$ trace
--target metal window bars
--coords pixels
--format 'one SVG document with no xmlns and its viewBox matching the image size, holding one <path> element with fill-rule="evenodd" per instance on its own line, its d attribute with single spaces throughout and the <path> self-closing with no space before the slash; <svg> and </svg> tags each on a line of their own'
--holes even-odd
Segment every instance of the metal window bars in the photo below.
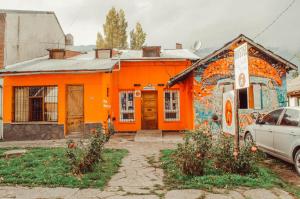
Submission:
<svg viewBox="0 0 300 199">
<path fill-rule="evenodd" d="M 164 93 L 164 119 L 167 121 L 176 121 L 180 120 L 180 99 L 179 90 L 165 90 Z"/>
<path fill-rule="evenodd" d="M 41 121 L 47 121 L 54 122 L 58 120 L 58 90 L 57 86 L 35 86 L 25 87 L 14 87 L 14 122 L 18 122 Z"/>
<path fill-rule="evenodd" d="M 120 117 L 120 121 L 123 122 L 133 122 L 135 121 L 135 117 L 134 112 L 135 112 L 134 99 L 134 92 L 132 91 L 120 91 L 119 96 L 119 103 Z"/>
</svg>

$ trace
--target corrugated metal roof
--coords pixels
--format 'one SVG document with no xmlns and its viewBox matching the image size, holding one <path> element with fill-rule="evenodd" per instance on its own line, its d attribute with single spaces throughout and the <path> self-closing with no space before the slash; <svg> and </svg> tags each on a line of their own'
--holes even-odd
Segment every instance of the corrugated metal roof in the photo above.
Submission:
<svg viewBox="0 0 300 199">
<path fill-rule="evenodd" d="M 84 54 L 67 59 L 49 59 L 48 56 L 43 57 L 34 59 L 27 61 L 11 65 L 5 67 L 5 69 L 0 70 L 0 73 L 13 73 L 36 72 L 44 72 L 67 71 L 108 71 L 112 70 L 113 66 L 118 62 L 117 60 L 107 59 L 94 59 L 94 55 L 92 51 L 91 53 Z"/>
<path fill-rule="evenodd" d="M 121 50 L 120 53 L 121 51 L 120 59 L 123 60 L 140 60 L 138 59 L 145 60 L 166 59 L 186 59 L 195 60 L 199 59 L 199 57 L 188 49 L 162 49 L 161 52 L 160 57 L 143 57 L 142 54 L 142 50 Z"/>
<path fill-rule="evenodd" d="M 289 80 L 287 80 L 287 91 L 288 93 L 298 91 L 300 91 L 300 76 L 297 77 L 297 78 Z"/>
</svg>

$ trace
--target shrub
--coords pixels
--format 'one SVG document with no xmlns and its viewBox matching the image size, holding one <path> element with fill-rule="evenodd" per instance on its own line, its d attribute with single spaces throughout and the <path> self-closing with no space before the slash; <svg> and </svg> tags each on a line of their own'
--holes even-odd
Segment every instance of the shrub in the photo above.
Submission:
<svg viewBox="0 0 300 199">
<path fill-rule="evenodd" d="M 259 159 L 259 155 L 255 146 L 249 144 L 241 146 L 238 155 L 237 153 L 235 158 L 234 153 L 234 143 L 232 137 L 227 136 L 223 134 L 221 134 L 217 142 L 216 146 L 214 146 L 213 153 L 215 158 L 214 162 L 216 167 L 226 172 L 234 173 L 243 175 L 251 173 L 253 173 Z"/>
<path fill-rule="evenodd" d="M 209 150 L 210 150 L 212 143 L 211 139 L 211 135 L 207 130 L 203 129 L 199 129 L 194 131 L 188 132 L 186 132 L 185 138 L 185 142 L 182 144 L 178 144 L 177 148 L 174 155 L 174 159 L 177 165 L 184 174 L 189 175 L 203 175 L 205 166 L 207 162 Z"/>
<path fill-rule="evenodd" d="M 79 145 L 78 145 L 72 140 L 67 141 L 68 147 L 66 154 L 69 160 L 70 165 L 71 165 L 73 175 L 74 174 L 79 175 L 84 173 L 93 171 L 93 167 L 98 163 L 102 161 L 103 161 L 102 156 L 103 151 L 105 142 L 108 142 L 111 134 L 106 134 L 102 133 L 101 129 L 93 129 L 93 134 L 90 139 L 88 147 L 86 148 L 83 147 L 83 144 Z"/>
</svg>

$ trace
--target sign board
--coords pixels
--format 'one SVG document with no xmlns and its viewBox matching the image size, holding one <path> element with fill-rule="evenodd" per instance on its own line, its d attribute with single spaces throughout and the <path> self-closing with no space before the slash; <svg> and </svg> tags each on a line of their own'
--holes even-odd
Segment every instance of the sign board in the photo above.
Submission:
<svg viewBox="0 0 300 199">
<path fill-rule="evenodd" d="M 240 46 L 234 49 L 234 59 L 235 77 L 235 89 L 241 89 L 249 87 L 249 78 L 248 59 L 248 50 L 247 43 L 245 43 Z"/>
<path fill-rule="evenodd" d="M 223 132 L 235 135 L 235 115 L 234 96 L 234 90 L 223 93 L 223 113 L 222 122 Z"/>
<path fill-rule="evenodd" d="M 152 91 L 156 90 L 154 86 L 151 84 L 146 85 L 148 86 L 143 87 L 143 90 L 146 91 Z"/>
</svg>

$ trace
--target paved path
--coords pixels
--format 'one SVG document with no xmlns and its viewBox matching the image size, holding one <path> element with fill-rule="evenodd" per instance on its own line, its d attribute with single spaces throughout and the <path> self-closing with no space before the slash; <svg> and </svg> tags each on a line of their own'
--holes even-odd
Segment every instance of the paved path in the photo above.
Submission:
<svg viewBox="0 0 300 199">
<path fill-rule="evenodd" d="M 171 191 L 164 189 L 163 180 L 163 171 L 156 164 L 159 157 L 160 150 L 166 148 L 174 148 L 176 144 L 167 142 L 144 142 L 141 143 L 129 141 L 125 139 L 120 138 L 116 139 L 112 139 L 108 144 L 107 147 L 114 148 L 126 148 L 130 153 L 124 158 L 118 173 L 112 177 L 105 189 L 101 191 L 97 189 L 81 189 L 83 190 L 67 188 L 44 188 L 38 187 L 32 188 L 16 186 L 18 187 L 4 186 L 0 188 L 0 198 L 41 199 L 54 199 L 61 198 L 72 199 L 87 198 L 91 199 L 95 198 L 108 199 L 157 199 L 161 198 L 172 199 L 258 199 L 292 199 L 293 197 L 286 192 L 278 189 L 267 190 L 265 189 L 258 189 L 240 188 L 233 190 L 228 190 L 216 189 L 212 192 L 208 192 L 200 190 L 171 190 Z M 65 144 L 60 140 L 61 146 Z M 58 146 L 59 144 L 54 145 Z"/>
</svg>

